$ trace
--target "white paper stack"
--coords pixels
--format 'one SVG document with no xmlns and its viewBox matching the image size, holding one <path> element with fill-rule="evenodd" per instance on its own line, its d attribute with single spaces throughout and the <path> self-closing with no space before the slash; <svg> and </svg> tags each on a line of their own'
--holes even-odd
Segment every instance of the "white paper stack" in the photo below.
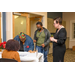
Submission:
<svg viewBox="0 0 75 75">
<path fill-rule="evenodd" d="M 0 52 L 0 58 L 2 58 L 2 52 Z"/>
<path fill-rule="evenodd" d="M 18 52 L 21 57 L 28 56 L 29 52 Z"/>
<path fill-rule="evenodd" d="M 30 57 L 37 57 L 38 53 L 38 52 L 33 53 L 27 52 L 18 52 L 21 57 L 25 57 L 23 56 Z"/>
<path fill-rule="evenodd" d="M 28 57 L 36 57 L 36 52 L 34 53 L 30 53 L 29 52 Z"/>
</svg>

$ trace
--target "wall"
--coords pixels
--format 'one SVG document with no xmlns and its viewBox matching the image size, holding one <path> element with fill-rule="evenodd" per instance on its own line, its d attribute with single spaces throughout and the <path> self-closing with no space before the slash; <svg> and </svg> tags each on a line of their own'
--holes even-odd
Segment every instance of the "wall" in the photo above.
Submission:
<svg viewBox="0 0 75 75">
<path fill-rule="evenodd" d="M 53 19 L 57 17 L 61 17 L 62 19 L 62 12 L 47 12 L 47 18 L 53 18 Z"/>
<path fill-rule="evenodd" d="M 75 20 L 75 12 L 63 12 L 63 16 L 62 16 L 64 21 L 66 21 L 66 27 L 67 33 L 67 37 L 70 37 L 70 20 Z M 73 45 L 75 45 L 75 41 L 70 41 L 69 39 L 69 48 L 72 48 Z"/>
<path fill-rule="evenodd" d="M 43 19 L 43 25 L 46 29 L 47 27 L 47 12 L 28 12 L 30 13 L 39 15 L 44 16 Z"/>
<path fill-rule="evenodd" d="M 13 34 L 12 36 L 13 33 L 12 28 L 13 30 L 12 21 L 12 12 L 6 12 L 6 41 L 13 38 Z"/>
</svg>

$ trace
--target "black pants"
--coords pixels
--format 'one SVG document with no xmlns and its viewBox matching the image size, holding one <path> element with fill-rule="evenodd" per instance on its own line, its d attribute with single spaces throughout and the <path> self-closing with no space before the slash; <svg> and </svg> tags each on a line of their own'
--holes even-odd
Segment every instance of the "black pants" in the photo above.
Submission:
<svg viewBox="0 0 75 75">
<path fill-rule="evenodd" d="M 54 53 L 53 54 L 53 62 L 64 62 L 64 59 L 65 51 L 58 52 L 58 51 Z"/>
</svg>

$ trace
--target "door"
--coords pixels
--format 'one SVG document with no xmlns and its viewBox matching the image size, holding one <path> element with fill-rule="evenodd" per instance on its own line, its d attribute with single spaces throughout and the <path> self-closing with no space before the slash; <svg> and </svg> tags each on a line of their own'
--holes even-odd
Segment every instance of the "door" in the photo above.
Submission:
<svg viewBox="0 0 75 75">
<path fill-rule="evenodd" d="M 13 39 L 17 34 L 18 36 L 19 32 L 23 32 L 28 35 L 30 36 L 30 18 L 28 16 L 30 15 L 26 13 L 14 13 L 13 16 Z"/>
<path fill-rule="evenodd" d="M 42 19 L 42 16 L 38 16 L 40 17 L 31 17 L 30 19 L 31 31 L 31 36 L 32 40 L 34 37 L 34 33 L 36 29 L 36 24 L 39 20 L 41 23 Z"/>
</svg>

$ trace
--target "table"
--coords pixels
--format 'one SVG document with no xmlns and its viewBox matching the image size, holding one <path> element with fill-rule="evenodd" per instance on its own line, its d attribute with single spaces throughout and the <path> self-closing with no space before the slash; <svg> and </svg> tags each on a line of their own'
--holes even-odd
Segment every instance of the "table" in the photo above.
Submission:
<svg viewBox="0 0 75 75">
<path fill-rule="evenodd" d="M 18 52 L 20 57 L 21 62 L 44 62 L 43 54 L 41 53 L 36 53 L 35 51 L 35 53 L 23 52 Z M 1 56 L 2 52 L 0 52 L 0 58 L 2 58 L 2 54 Z"/>
</svg>

